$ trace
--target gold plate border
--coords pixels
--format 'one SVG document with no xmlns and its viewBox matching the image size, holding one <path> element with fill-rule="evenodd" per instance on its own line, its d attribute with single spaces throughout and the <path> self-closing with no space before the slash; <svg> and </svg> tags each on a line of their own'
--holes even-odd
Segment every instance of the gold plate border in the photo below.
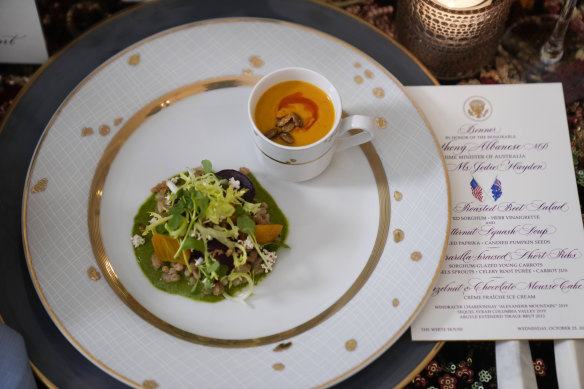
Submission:
<svg viewBox="0 0 584 389">
<path fill-rule="evenodd" d="M 81 351 L 94 363 L 123 382 L 136 386 L 141 385 L 119 374 L 98 360 L 79 344 L 63 326 L 48 304 L 41 289 L 32 266 L 28 246 L 26 232 L 26 206 L 30 184 L 30 173 L 24 193 L 22 226 L 23 238 L 28 267 L 36 290 L 47 311 L 57 326 L 67 339 Z M 31 86 L 50 65 L 68 49 L 98 28 L 112 20 L 126 16 L 138 8 L 150 6 L 155 3 L 150 2 L 140 4 L 119 13 L 109 19 L 97 24 L 72 41 L 52 57 L 35 72 L 27 84 L 19 91 L 0 126 L 1 133 L 14 108 L 21 100 Z M 155 34 L 121 51 L 93 71 L 88 78 L 81 82 L 63 102 L 61 106 L 54 114 L 40 140 L 29 169 L 29 173 L 33 171 L 38 153 L 46 135 L 61 111 L 71 98 L 91 77 L 116 59 L 144 43 L 185 27 L 183 26 Z M 336 10 L 379 33 L 403 52 L 416 64 L 435 85 L 440 85 L 438 81 L 417 58 L 410 53 L 405 47 L 373 25 L 348 12 L 328 3 L 324 0 L 308 0 L 314 3 Z M 389 77 L 396 82 L 421 115 L 435 141 L 438 150 L 441 155 L 439 144 L 432 128 L 418 106 L 395 77 L 387 70 L 370 57 L 355 47 L 331 35 L 323 33 L 315 29 L 288 22 L 278 21 L 280 23 L 306 29 L 314 33 L 323 35 L 346 46 L 367 58 Z M 437 267 L 435 275 L 424 297 L 417 308 L 403 326 L 407 328 L 413 319 L 417 315 L 437 278 L 444 259 L 447 244 L 449 237 L 451 213 L 451 190 L 444 159 L 442 158 L 443 169 L 445 174 L 448 197 L 448 224 L 439 266 Z M 327 385 L 343 379 L 361 369 L 389 347 L 395 338 L 394 336 L 385 343 L 374 353 L 349 371 L 330 381 Z M 446 342 L 437 341 L 435 346 L 426 358 L 431 359 Z M 414 369 L 406 379 L 413 377 L 425 367 L 422 362 Z M 262 19 L 239 17 L 230 20 L 251 20 L 258 21 Z M 205 23 L 203 20 L 187 25 L 189 27 Z"/>
<path fill-rule="evenodd" d="M 387 178 L 380 159 L 372 145 L 368 142 L 361 147 L 373 172 L 379 196 L 379 217 L 377 234 L 372 251 L 365 266 L 355 281 L 341 297 L 325 310 L 311 319 L 291 329 L 274 334 L 257 338 L 241 339 L 225 339 L 208 337 L 186 331 L 170 324 L 150 312 L 131 295 L 116 275 L 103 245 L 100 220 L 101 202 L 104 184 L 113 161 L 126 141 L 154 112 L 190 96 L 214 90 L 243 86 L 253 86 L 261 77 L 240 75 L 208 79 L 184 86 L 159 97 L 138 111 L 116 134 L 106 148 L 99 162 L 91 185 L 88 209 L 88 224 L 91 243 L 96 260 L 108 283 L 124 303 L 147 322 L 168 333 L 182 339 L 207 346 L 237 348 L 259 346 L 281 341 L 299 334 L 316 326 L 337 312 L 353 298 L 367 281 L 379 261 L 388 236 L 390 213 L 390 199 Z"/>
</svg>

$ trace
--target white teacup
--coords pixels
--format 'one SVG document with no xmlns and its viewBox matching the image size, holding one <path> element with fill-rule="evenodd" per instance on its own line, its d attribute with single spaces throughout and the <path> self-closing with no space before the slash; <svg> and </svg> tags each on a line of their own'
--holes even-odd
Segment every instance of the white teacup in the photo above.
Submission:
<svg viewBox="0 0 584 389">
<path fill-rule="evenodd" d="M 349 148 L 372 140 L 379 128 L 374 118 L 361 115 L 353 115 L 342 118 L 342 103 L 338 92 L 331 82 L 321 74 L 308 69 L 291 67 L 277 70 L 263 77 L 253 88 L 248 103 L 248 114 L 254 142 L 260 159 L 270 173 L 282 179 L 297 182 L 308 180 L 317 176 L 324 171 L 331 162 L 334 152 Z M 326 93 L 332 102 L 335 113 L 334 122 L 329 132 L 321 139 L 313 143 L 303 146 L 288 146 L 277 143 L 264 135 L 258 128 L 254 119 L 256 106 L 261 96 L 271 87 L 283 81 L 305 81 L 316 86 Z M 351 131 L 358 129 L 362 131 Z"/>
</svg>

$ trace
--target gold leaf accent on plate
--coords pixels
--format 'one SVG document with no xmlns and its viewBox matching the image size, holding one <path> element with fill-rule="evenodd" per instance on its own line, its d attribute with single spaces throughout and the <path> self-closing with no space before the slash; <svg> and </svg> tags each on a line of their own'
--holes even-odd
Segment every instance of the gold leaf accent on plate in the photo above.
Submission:
<svg viewBox="0 0 584 389">
<path fill-rule="evenodd" d="M 349 339 L 345 344 L 345 348 L 349 351 L 353 351 L 356 349 L 357 345 L 357 341 L 354 339 Z"/>
<path fill-rule="evenodd" d="M 397 191 L 394 192 L 394 197 L 396 201 L 401 201 L 403 198 L 403 194 L 401 192 Z"/>
<path fill-rule="evenodd" d="M 81 132 L 81 136 L 83 137 L 91 135 L 94 133 L 93 129 L 90 127 L 84 127 Z"/>
<path fill-rule="evenodd" d="M 103 136 L 105 136 L 109 134 L 110 132 L 110 127 L 106 125 L 101 125 L 99 128 L 99 133 Z"/>
<path fill-rule="evenodd" d="M 414 261 L 419 261 L 422 257 L 422 256 L 421 252 L 417 251 L 414 251 L 410 256 L 410 258 Z"/>
<path fill-rule="evenodd" d="M 136 53 L 129 57 L 128 63 L 132 66 L 136 66 L 140 61 L 140 54 Z"/>
<path fill-rule="evenodd" d="M 123 122 L 123 118 L 121 117 L 117 118 L 114 121 L 114 125 L 117 126 L 118 126 Z"/>
<path fill-rule="evenodd" d="M 386 128 L 387 124 L 387 122 L 384 118 L 380 117 L 378 117 L 374 120 L 376 120 L 376 123 L 379 128 L 382 129 Z"/>
<path fill-rule="evenodd" d="M 264 61 L 258 56 L 251 56 L 249 59 L 251 66 L 256 68 L 260 67 L 264 65 Z"/>
<path fill-rule="evenodd" d="M 355 68 L 360 68 L 361 66 L 361 64 L 359 62 L 355 62 L 354 65 Z"/>
<path fill-rule="evenodd" d="M 281 371 L 284 370 L 285 367 L 284 364 L 280 363 L 276 363 L 272 366 L 273 368 L 273 369 L 277 371 Z"/>
<path fill-rule="evenodd" d="M 373 72 L 369 70 L 365 70 L 364 73 L 365 77 L 370 79 L 374 77 L 374 76 Z"/>
<path fill-rule="evenodd" d="M 394 298 L 392 302 L 393 307 L 397 307 L 399 304 L 399 299 L 395 298 Z"/>
<path fill-rule="evenodd" d="M 243 69 L 242 72 L 242 74 L 245 76 L 250 76 L 252 75 L 252 71 L 251 70 L 246 68 L 247 69 Z"/>
<path fill-rule="evenodd" d="M 285 343 L 281 343 L 274 348 L 273 350 L 274 352 L 278 352 L 283 351 L 288 349 L 292 346 L 292 342 L 287 342 Z"/>
<path fill-rule="evenodd" d="M 354 77 L 354 81 L 358 84 L 361 84 L 363 82 L 363 78 L 360 76 L 358 75 Z"/>
<path fill-rule="evenodd" d="M 384 90 L 381 88 L 376 88 L 373 90 L 373 94 L 377 97 L 380 98 L 384 97 Z"/>
<path fill-rule="evenodd" d="M 156 381 L 152 380 L 145 380 L 144 382 L 143 380 L 142 386 L 147 389 L 155 389 L 159 386 Z"/>
<path fill-rule="evenodd" d="M 395 229 L 393 233 L 394 241 L 397 243 L 401 242 L 404 238 L 405 236 L 404 232 L 400 229 Z"/>
<path fill-rule="evenodd" d="M 89 278 L 94 281 L 98 281 L 101 277 L 101 275 L 97 270 L 95 267 L 91 266 L 87 271 Z"/>
<path fill-rule="evenodd" d="M 31 191 L 33 193 L 37 193 L 42 192 L 45 190 L 46 190 L 48 183 L 48 179 L 46 178 L 42 178 L 34 185 Z"/>
</svg>

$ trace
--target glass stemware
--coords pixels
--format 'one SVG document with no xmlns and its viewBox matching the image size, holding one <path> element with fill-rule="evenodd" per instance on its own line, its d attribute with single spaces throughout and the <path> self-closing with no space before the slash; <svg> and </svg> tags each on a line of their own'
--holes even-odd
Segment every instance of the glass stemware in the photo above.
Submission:
<svg viewBox="0 0 584 389">
<path fill-rule="evenodd" d="M 570 18 L 577 3 L 577 0 L 565 0 L 564 6 L 562 8 L 551 34 L 540 50 L 540 60 L 545 65 L 554 65 L 560 61 L 564 53 L 564 43 L 566 35 L 570 22 Z"/>
<path fill-rule="evenodd" d="M 574 57 L 573 43 L 570 36 L 567 32 L 571 22 L 571 16 L 577 4 L 577 0 L 565 0 L 559 15 L 540 15 L 524 18 L 509 27 L 502 38 L 502 46 L 519 63 L 520 78 L 526 82 L 563 82 L 565 95 L 567 103 L 568 102 L 584 97 L 584 67 L 578 66 Z"/>
</svg>

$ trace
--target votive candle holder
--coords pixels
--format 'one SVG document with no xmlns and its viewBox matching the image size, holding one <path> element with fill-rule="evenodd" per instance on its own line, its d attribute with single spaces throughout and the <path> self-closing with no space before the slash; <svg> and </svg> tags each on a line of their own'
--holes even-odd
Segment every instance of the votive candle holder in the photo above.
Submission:
<svg viewBox="0 0 584 389">
<path fill-rule="evenodd" d="M 396 38 L 402 44 L 425 65 L 436 78 L 443 80 L 455 80 L 470 77 L 477 73 L 493 59 L 505 28 L 512 0 L 496 0 L 486 1 L 472 8 L 450 8 L 434 0 L 398 0 L 396 12 Z"/>
</svg>

